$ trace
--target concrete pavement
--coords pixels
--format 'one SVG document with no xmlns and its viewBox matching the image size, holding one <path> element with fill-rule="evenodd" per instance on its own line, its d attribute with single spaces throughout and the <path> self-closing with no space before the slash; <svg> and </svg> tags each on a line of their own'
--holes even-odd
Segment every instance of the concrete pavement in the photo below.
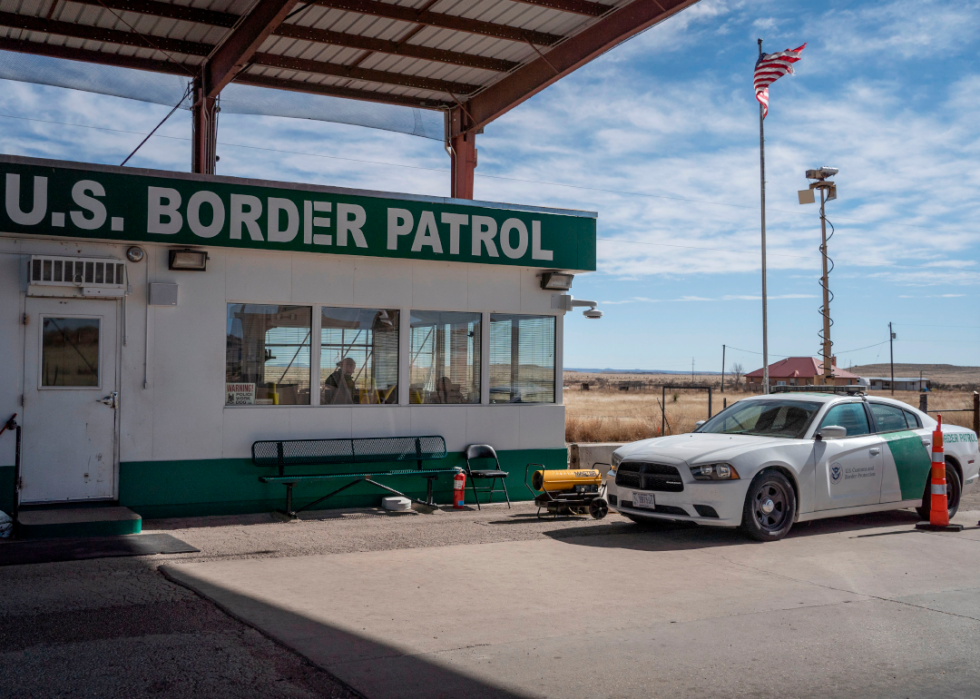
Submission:
<svg viewBox="0 0 980 699">
<path fill-rule="evenodd" d="M 895 512 L 799 525 L 785 541 L 756 545 L 732 531 L 703 528 L 643 529 L 616 518 L 603 523 L 534 523 L 540 535 L 527 540 L 273 559 L 234 560 L 164 566 L 165 575 L 211 599 L 230 613 L 289 646 L 372 699 L 420 697 L 696 697 L 975 696 L 980 682 L 980 530 L 974 528 L 957 535 L 914 532 L 914 514 Z M 504 530 L 508 521 L 526 528 L 526 514 L 499 511 L 487 524 Z M 978 513 L 965 511 L 956 519 L 975 528 Z"/>
</svg>

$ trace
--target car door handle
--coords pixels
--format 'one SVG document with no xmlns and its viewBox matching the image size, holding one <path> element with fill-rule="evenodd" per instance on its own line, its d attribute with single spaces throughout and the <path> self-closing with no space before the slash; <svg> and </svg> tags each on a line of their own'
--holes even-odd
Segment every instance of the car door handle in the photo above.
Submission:
<svg viewBox="0 0 980 699">
<path fill-rule="evenodd" d="M 871 448 L 870 450 L 870 454 L 875 455 L 881 454 L 880 453 L 880 449 L 878 448 Z"/>
</svg>

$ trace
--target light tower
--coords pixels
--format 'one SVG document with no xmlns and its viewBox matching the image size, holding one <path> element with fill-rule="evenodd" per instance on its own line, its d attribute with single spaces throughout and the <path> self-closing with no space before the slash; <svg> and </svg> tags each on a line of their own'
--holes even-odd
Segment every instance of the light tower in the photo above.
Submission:
<svg viewBox="0 0 980 699">
<path fill-rule="evenodd" d="M 814 181 L 810 183 L 809 188 L 798 192 L 800 205 L 815 203 L 814 190 L 820 190 L 820 211 L 822 242 L 820 247 L 823 274 L 820 281 L 823 291 L 823 304 L 819 310 L 823 318 L 822 338 L 823 380 L 824 385 L 832 383 L 833 370 L 831 349 L 832 345 L 830 330 L 833 323 L 830 316 L 830 301 L 834 298 L 829 288 L 829 274 L 833 267 L 833 261 L 828 257 L 827 250 L 828 238 L 826 228 L 825 203 L 837 198 L 837 185 L 827 179 L 839 173 L 839 169 L 824 166 L 817 170 L 807 170 L 805 174 L 806 178 Z M 831 223 L 831 238 L 834 231 Z"/>
</svg>

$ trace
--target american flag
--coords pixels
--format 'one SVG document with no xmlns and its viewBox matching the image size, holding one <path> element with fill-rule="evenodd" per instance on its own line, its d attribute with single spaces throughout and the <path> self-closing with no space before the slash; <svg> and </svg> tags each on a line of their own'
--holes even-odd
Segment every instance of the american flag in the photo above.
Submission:
<svg viewBox="0 0 980 699">
<path fill-rule="evenodd" d="M 795 49 L 782 51 L 777 53 L 761 55 L 756 63 L 754 75 L 754 86 L 756 97 L 763 109 L 763 119 L 768 113 L 768 105 L 769 99 L 768 86 L 784 75 L 793 73 L 792 64 L 800 60 L 802 51 L 805 47 L 806 43 Z"/>
</svg>

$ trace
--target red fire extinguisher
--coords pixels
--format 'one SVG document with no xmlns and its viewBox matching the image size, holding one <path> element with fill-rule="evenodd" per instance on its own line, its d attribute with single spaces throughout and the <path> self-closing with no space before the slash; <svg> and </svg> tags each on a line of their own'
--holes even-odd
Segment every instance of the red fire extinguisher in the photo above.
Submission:
<svg viewBox="0 0 980 699">
<path fill-rule="evenodd" d="M 454 475 L 453 502 L 453 508 L 458 510 L 465 509 L 465 483 L 466 477 L 464 472 L 460 471 Z"/>
</svg>

